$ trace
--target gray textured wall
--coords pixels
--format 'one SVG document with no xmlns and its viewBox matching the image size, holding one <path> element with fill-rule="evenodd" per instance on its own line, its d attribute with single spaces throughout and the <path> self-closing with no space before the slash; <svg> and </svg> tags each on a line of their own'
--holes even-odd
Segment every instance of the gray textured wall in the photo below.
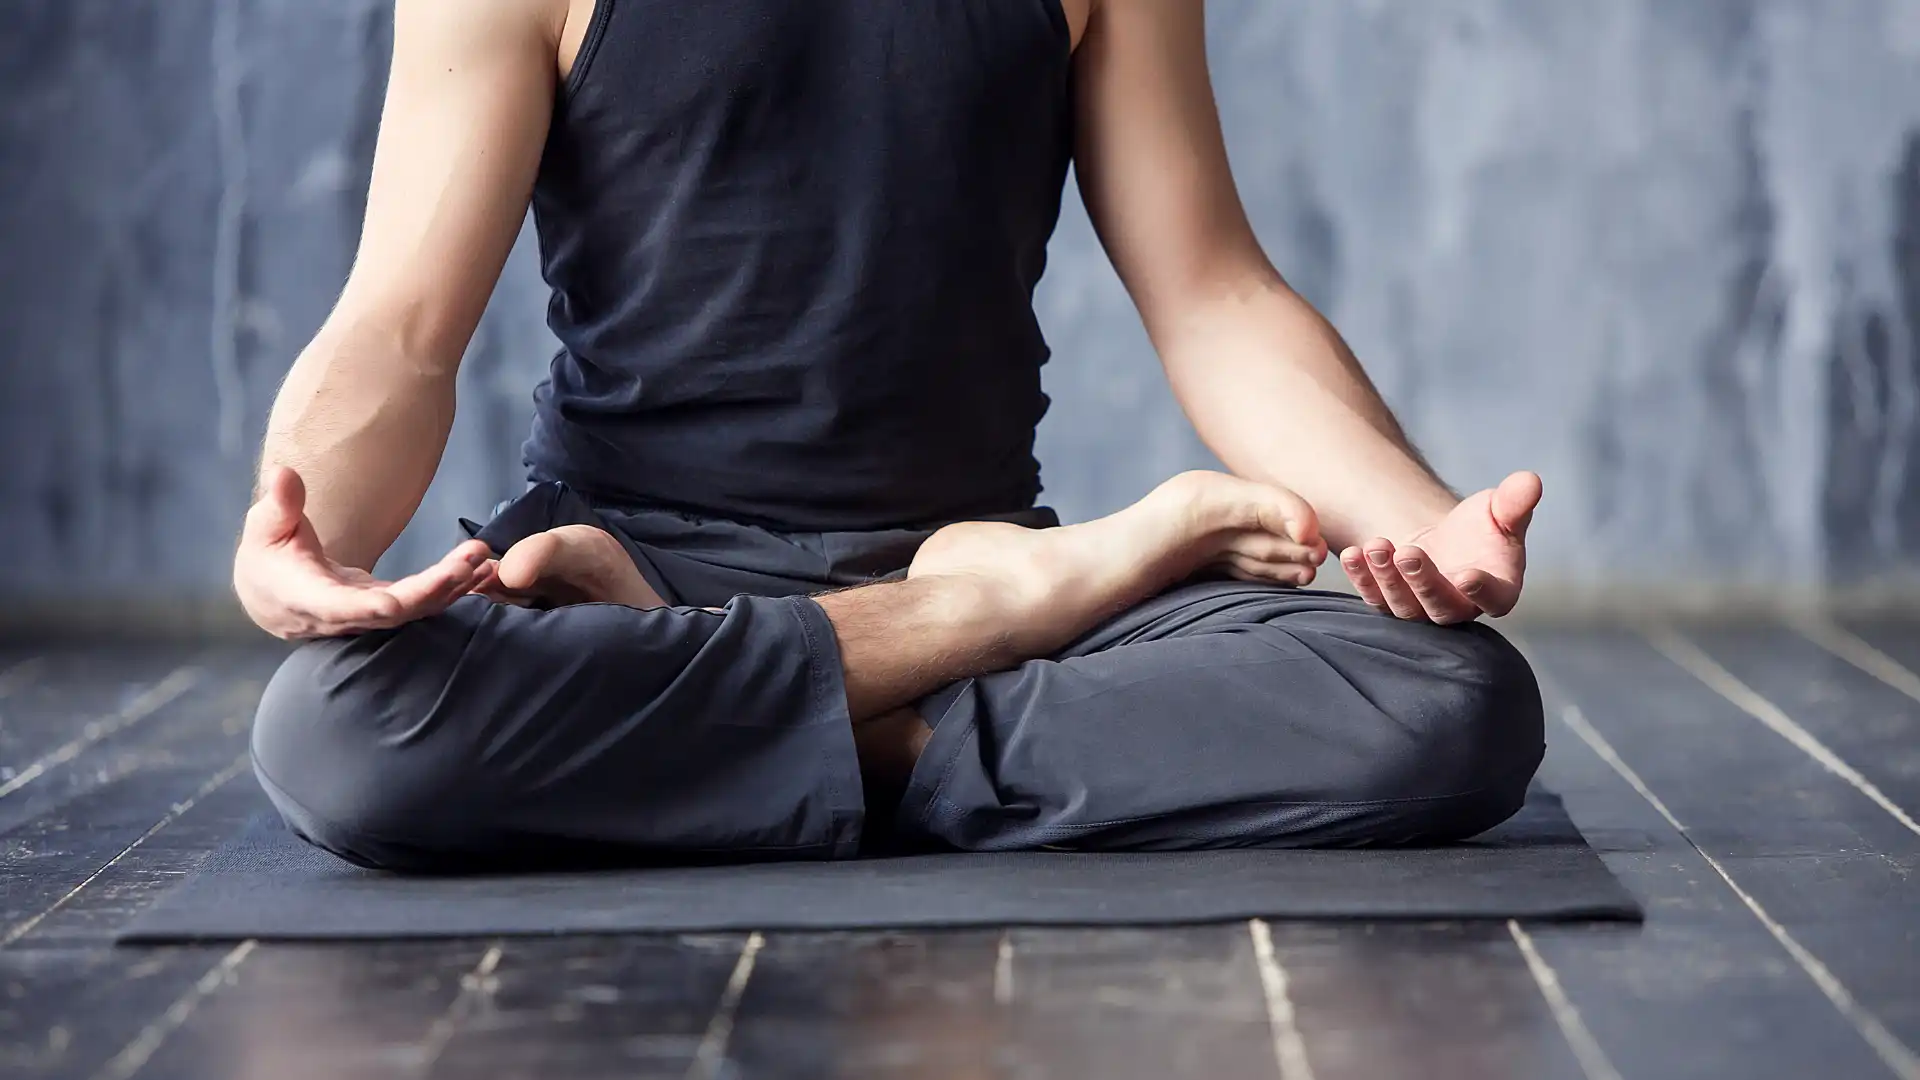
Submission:
<svg viewBox="0 0 1920 1080">
<path fill-rule="evenodd" d="M 1430 458 L 1459 485 L 1478 485 L 1524 465 L 1546 475 L 1550 500 L 1537 525 L 1533 580 L 1547 589 L 1915 581 L 1920 543 L 1920 379 L 1920 0 L 1217 0 L 1209 9 L 1216 88 L 1241 189 L 1275 262 L 1344 329 Z M 95 601 L 222 594 L 255 444 L 280 373 L 320 320 L 348 269 L 389 43 L 381 0 L 12 0 L 0 46 L 0 574 L 0 594 Z M 1047 378 L 1056 405 L 1040 436 L 1049 500 L 1076 518 L 1118 506 L 1171 472 L 1209 460 L 1171 398 L 1077 202 L 1069 200 L 1039 303 L 1057 355 Z M 476 515 L 515 486 L 529 389 L 551 353 L 526 236 L 471 349 L 448 463 L 390 564 L 415 565 L 446 545 L 455 514 Z"/>
</svg>

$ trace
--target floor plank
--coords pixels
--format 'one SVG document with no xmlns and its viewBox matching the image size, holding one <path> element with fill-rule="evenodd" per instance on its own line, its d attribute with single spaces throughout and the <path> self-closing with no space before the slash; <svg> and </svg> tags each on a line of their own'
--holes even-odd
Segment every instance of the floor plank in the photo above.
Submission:
<svg viewBox="0 0 1920 1080">
<path fill-rule="evenodd" d="M 186 998 L 232 946 L 184 946 L 136 950 L 14 949 L 0 951 L 0 1076 L 57 1080 L 95 1077 L 171 1007 Z"/>
<path fill-rule="evenodd" d="M 1779 628 L 1734 629 L 1682 630 L 1683 636 L 1698 645 L 1713 661 L 1812 735 L 1911 817 L 1920 813 L 1920 703 L 1804 637 Z"/>
<path fill-rule="evenodd" d="M 0 695 L 0 793 L 0 801 L 40 779 L 20 775 L 39 764 L 43 771 L 59 763 L 42 761 L 71 744 L 87 745 L 88 725 L 95 731 L 135 726 L 150 718 L 154 708 L 185 690 L 199 675 L 194 662 L 205 650 L 176 646 L 106 646 L 64 649 L 36 655 L 26 677 L 9 676 L 13 666 L 0 667 L 7 693 Z"/>
<path fill-rule="evenodd" d="M 170 820 L 115 861 L 99 868 L 87 886 L 40 920 L 27 940 L 35 948 L 106 946 L 119 929 L 193 871 L 252 816 L 269 806 L 243 764 L 237 774 L 196 800 L 190 808 L 176 802 L 169 810 Z M 218 778 L 216 774 L 203 783 L 204 788 Z"/>
<path fill-rule="evenodd" d="M 1244 924 L 1159 930 L 1026 930 L 905 934 L 769 934 L 742 994 L 722 1066 L 708 1074 L 762 1077 L 886 1076 L 1158 1078 L 1172 1076 L 1274 1077 L 1271 1037 Z"/>
<path fill-rule="evenodd" d="M 1278 1075 L 1273 1036 L 1251 939 L 1245 923 L 1180 928 L 1070 931 L 1034 930 L 1010 932 L 1005 998 L 1008 1058 L 1021 1076 L 1139 1078 L 1201 1076 L 1272 1078 Z"/>
<path fill-rule="evenodd" d="M 1830 968 L 1853 994 L 1912 1051 L 1920 1048 L 1920 927 L 1920 900 L 1916 900 L 1916 883 L 1920 883 L 1920 855 L 1812 854 L 1762 858 L 1730 858 L 1723 865 L 1741 886 L 1763 901 L 1768 912 L 1791 932 L 1796 939 Z"/>
<path fill-rule="evenodd" d="M 1896 854 L 1920 854 L 1920 838 L 1847 783 L 1656 651 L 1644 638 L 1623 631 L 1573 635 L 1533 633 L 1526 637 L 1546 671 L 1570 692 L 1573 700 L 1646 779 L 1666 782 L 1655 786 L 1701 846 L 1717 856 L 1752 857 L 1868 851 Z"/>
<path fill-rule="evenodd" d="M 744 936 L 694 936 L 686 937 L 600 937 L 508 940 L 484 996 L 484 1006 L 469 1010 L 432 1061 L 432 1075 L 453 1078 L 480 1076 L 550 1080 L 670 1077 L 677 1080 L 688 1073 L 740 953 Z"/>
<path fill-rule="evenodd" d="M 1905 901 L 1895 911 L 1920 909 L 1920 884 L 1903 873 L 1898 860 L 1920 853 L 1920 840 L 1852 787 L 1657 652 L 1645 639 L 1628 633 L 1528 634 L 1529 652 L 1552 682 L 1565 690 L 1584 718 L 1686 829 L 1686 839 L 1727 868 L 1735 881 L 1794 938 L 1811 937 L 1819 924 L 1808 912 L 1857 910 L 1891 898 Z M 1912 1017 L 1920 979 L 1899 986 L 1882 975 L 1887 961 L 1920 971 L 1920 943 L 1911 934 L 1882 934 L 1882 927 L 1859 926 L 1857 951 L 1815 953 L 1871 1018 L 1860 1037 L 1873 1037 L 1872 1023 L 1883 1024 L 1906 1055 L 1920 1035 Z M 1784 858 L 1823 857 L 1867 853 L 1843 876 L 1784 879 L 1757 869 Z M 1591 830 L 1621 816 L 1616 803 L 1577 802 L 1568 792 L 1575 819 Z M 1649 824 L 1653 853 L 1669 849 L 1688 875 L 1703 878 L 1696 856 L 1672 849 L 1671 840 Z M 1786 1030 L 1813 1043 L 1832 1005 L 1821 1015 L 1810 1012 Z M 1655 909 L 1649 937 L 1677 923 L 1676 915 Z M 1723 1024 L 1745 1024 L 1748 1008 L 1729 1009 Z M 1625 877 L 1626 861 L 1616 856 L 1608 860 Z M 1651 968 L 1666 977 L 1672 968 Z"/>
<path fill-rule="evenodd" d="M 1846 620 L 1839 625 L 1841 629 L 1858 637 L 1899 666 L 1916 679 L 1920 679 L 1920 625 L 1913 622 L 1897 622 Z"/>
<path fill-rule="evenodd" d="M 174 807 L 210 795 L 220 777 L 237 778 L 243 771 L 246 709 L 242 699 L 232 702 L 226 716 L 207 708 L 212 702 L 189 698 L 178 713 L 160 717 L 143 733 L 141 745 L 128 751 L 128 767 L 111 771 L 107 781 L 69 798 L 61 798 L 0 836 L 0 864 L 8 871 L 0 885 L 0 944 L 10 943 L 65 902 L 68 894 L 134 844 L 143 844 L 153 830 L 177 815 Z"/>
<path fill-rule="evenodd" d="M 486 994 L 484 984 L 469 977 L 490 945 L 479 941 L 444 940 L 423 942 L 377 942 L 347 946 L 263 943 L 236 969 L 228 983 L 200 1003 L 190 1021 L 168 1035 L 136 1074 L 143 1080 L 216 1080 L 270 1077 L 279 1080 L 380 1080 L 423 1076 L 460 1022 L 473 1016 L 472 1002 Z M 463 1075 L 505 1075 L 484 1067 Z"/>
<path fill-rule="evenodd" d="M 1434 1080 L 1580 1080 L 1583 1072 L 1504 923 L 1397 926 L 1273 924 L 1274 956 L 1283 971 L 1308 1062 L 1316 1080 L 1368 1080 L 1380 1077 L 1417 1076 Z"/>
<path fill-rule="evenodd" d="M 1647 908 L 1647 922 L 1640 928 L 1531 925 L 1527 933 L 1613 1067 L 1624 1077 L 1789 1079 L 1817 1076 L 1882 1076 L 1886 1070 L 1867 1045 L 1681 834 L 1566 725 L 1562 718 L 1569 701 L 1548 687 L 1549 751 L 1541 779 L 1564 797 L 1570 813 L 1603 860 Z"/>
<path fill-rule="evenodd" d="M 992 997 L 997 934 L 985 932 L 952 933 L 784 933 L 767 935 L 753 962 L 724 1050 L 726 1066 L 753 1077 L 996 1075 L 995 1054 L 1004 1053 L 1005 1014 Z M 726 1074 L 716 1062 L 701 1066 L 701 1073 Z"/>
<path fill-rule="evenodd" d="M 0 702 L 19 692 L 38 680 L 46 665 L 46 659 L 42 651 L 15 644 L 0 644 Z"/>
<path fill-rule="evenodd" d="M 166 764 L 204 744 L 206 734 L 218 728 L 229 740 L 243 739 L 255 704 L 278 659 L 276 653 L 245 649 L 215 653 L 201 652 L 190 665 L 171 665 L 172 657 L 149 663 L 150 669 L 166 671 L 155 680 L 120 683 L 82 667 L 60 678 L 96 677 L 100 683 L 119 686 L 119 712 L 69 714 L 54 750 L 37 758 L 0 796 L 0 837 L 16 831 L 20 826 L 96 789 L 107 787 L 141 770 Z M 64 682 L 47 687 L 52 696 L 46 708 L 64 708 L 80 695 Z M 26 718 L 32 725 L 49 731 L 62 725 L 37 713 Z"/>
</svg>

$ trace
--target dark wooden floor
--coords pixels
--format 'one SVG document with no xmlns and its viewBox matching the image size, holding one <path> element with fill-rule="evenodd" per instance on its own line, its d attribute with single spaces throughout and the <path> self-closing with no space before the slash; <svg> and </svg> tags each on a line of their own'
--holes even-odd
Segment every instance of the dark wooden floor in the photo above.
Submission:
<svg viewBox="0 0 1920 1080">
<path fill-rule="evenodd" d="M 1236 924 L 1184 929 L 481 940 L 359 946 L 257 945 L 113 949 L 108 936 L 221 842 L 252 800 L 243 754 L 250 707 L 276 659 L 270 650 L 112 647 L 0 653 L 0 1076 L 126 1078 L 490 1076 L 1309 1078 L 1920 1077 L 1920 627 L 1808 627 L 1523 633 L 1547 687 L 1551 750 L 1545 776 L 1614 871 L 1649 909 L 1646 926 Z"/>
</svg>

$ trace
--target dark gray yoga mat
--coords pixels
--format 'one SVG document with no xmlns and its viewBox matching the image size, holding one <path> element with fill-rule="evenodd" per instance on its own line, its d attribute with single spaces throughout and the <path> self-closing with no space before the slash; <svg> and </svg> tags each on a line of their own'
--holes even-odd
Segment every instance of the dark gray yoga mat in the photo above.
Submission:
<svg viewBox="0 0 1920 1080">
<path fill-rule="evenodd" d="M 1536 788 L 1517 818 L 1471 842 L 1427 848 L 1339 850 L 1236 849 L 1189 852 L 944 854 L 880 859 L 439 878 L 404 877 L 356 868 L 294 838 L 277 819 L 264 814 L 118 935 L 121 942 L 229 939 L 367 939 L 584 933 L 1046 925 L 1142 925 L 1211 922 L 1260 917 L 1283 919 L 1431 919 L 1638 920 L 1641 909 L 1584 841 L 1555 796 Z"/>
</svg>

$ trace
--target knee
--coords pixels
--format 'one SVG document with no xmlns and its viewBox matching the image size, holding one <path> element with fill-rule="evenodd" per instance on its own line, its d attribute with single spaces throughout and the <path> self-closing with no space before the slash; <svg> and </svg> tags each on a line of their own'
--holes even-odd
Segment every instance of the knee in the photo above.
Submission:
<svg viewBox="0 0 1920 1080">
<path fill-rule="evenodd" d="M 256 776 L 290 827 L 304 839 L 359 865 L 384 869 L 428 868 L 440 852 L 457 843 L 463 785 L 458 754 L 445 737 L 441 703 L 453 666 L 442 647 L 446 629 L 429 620 L 392 631 L 307 643 L 286 659 L 268 684 L 257 711 L 251 741 Z"/>
<path fill-rule="evenodd" d="M 1344 604 L 1297 621 L 1287 628 L 1337 676 L 1329 692 L 1345 696 L 1352 707 L 1337 736 L 1343 749 L 1331 787 L 1350 812 L 1348 840 L 1361 843 L 1420 842 L 1463 838 L 1495 826 L 1519 810 L 1544 752 L 1543 711 L 1536 680 L 1524 657 L 1493 628 L 1480 623 L 1444 627 L 1401 620 Z"/>
<path fill-rule="evenodd" d="M 1423 627 L 1411 650 L 1419 675 L 1395 717 L 1413 742 L 1414 787 L 1426 796 L 1408 805 L 1408 830 L 1424 840 L 1457 839 L 1490 829 L 1518 811 L 1544 754 L 1544 716 L 1538 685 L 1528 663 L 1515 647 L 1489 626 L 1477 624 L 1449 628 Z"/>
</svg>

